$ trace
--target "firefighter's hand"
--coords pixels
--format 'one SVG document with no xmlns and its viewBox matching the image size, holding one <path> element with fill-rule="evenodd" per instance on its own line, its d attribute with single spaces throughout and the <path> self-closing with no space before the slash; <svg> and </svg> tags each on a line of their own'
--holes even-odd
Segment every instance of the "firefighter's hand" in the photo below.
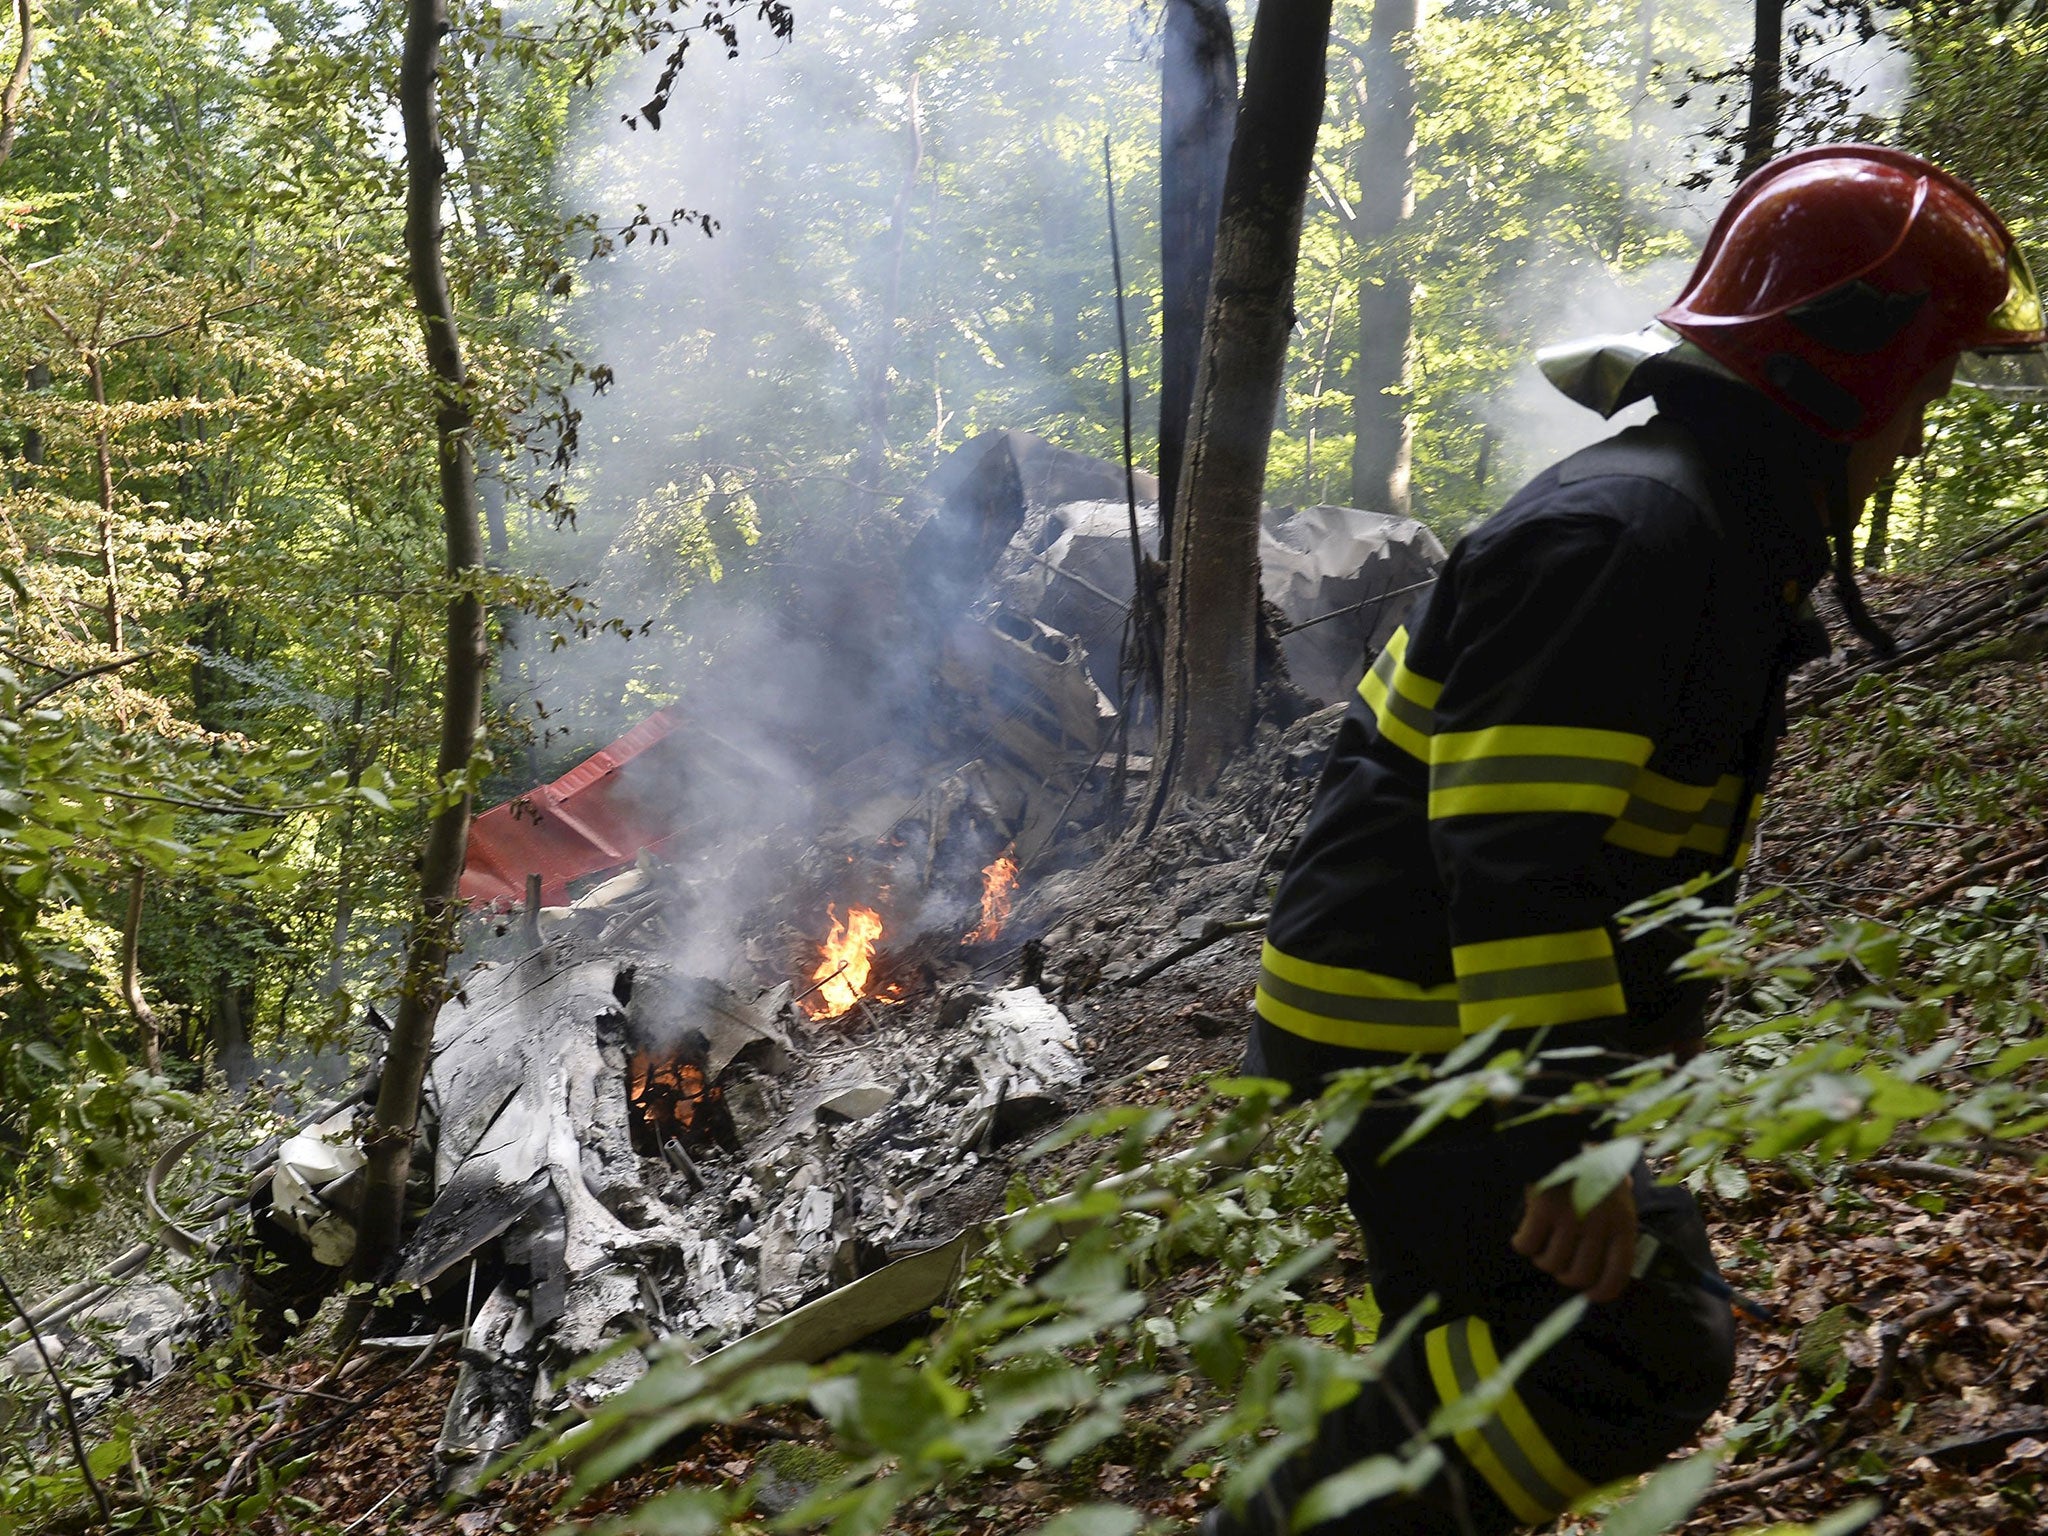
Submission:
<svg viewBox="0 0 2048 1536">
<path fill-rule="evenodd" d="M 1581 1217 L 1574 1209 L 1570 1187 L 1530 1187 L 1526 1192 L 1524 1217 L 1512 1240 L 1512 1247 L 1564 1286 L 1582 1292 L 1593 1304 L 1618 1299 L 1629 1282 L 1639 1230 L 1632 1183 L 1626 1179 Z"/>
</svg>

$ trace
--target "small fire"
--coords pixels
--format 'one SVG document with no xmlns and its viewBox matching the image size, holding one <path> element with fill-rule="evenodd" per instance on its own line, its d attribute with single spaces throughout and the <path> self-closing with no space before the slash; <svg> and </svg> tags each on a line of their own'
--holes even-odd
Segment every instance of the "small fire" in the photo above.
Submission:
<svg viewBox="0 0 2048 1536">
<path fill-rule="evenodd" d="M 648 1156 L 658 1155 L 662 1144 L 694 1128 L 703 1105 L 717 1097 L 717 1090 L 708 1088 L 702 1067 L 687 1061 L 636 1050 L 629 1059 L 628 1099 L 635 1113 L 634 1129 L 636 1145 Z"/>
<path fill-rule="evenodd" d="M 983 883 L 981 920 L 964 938 L 967 944 L 991 943 L 998 937 L 1009 916 L 1019 872 L 1012 844 L 982 871 Z"/>
<path fill-rule="evenodd" d="M 821 984 L 800 1004 L 812 1018 L 832 1018 L 848 1011 L 862 995 L 871 972 L 873 947 L 884 931 L 880 914 L 866 907 L 853 906 L 843 924 L 832 907 L 827 907 L 833 925 L 824 947 L 824 956 L 810 979 Z"/>
</svg>

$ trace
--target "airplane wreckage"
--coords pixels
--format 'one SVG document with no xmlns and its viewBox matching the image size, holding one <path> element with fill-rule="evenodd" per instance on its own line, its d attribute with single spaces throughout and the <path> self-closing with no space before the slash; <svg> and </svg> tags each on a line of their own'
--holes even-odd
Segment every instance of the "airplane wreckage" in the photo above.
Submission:
<svg viewBox="0 0 2048 1536">
<path fill-rule="evenodd" d="M 628 1334 L 703 1353 L 774 1327 L 787 1354 L 819 1358 L 936 1303 L 1002 1185 L 1001 1152 L 1080 1107 L 1088 1071 L 1072 1022 L 1038 977 L 1048 913 L 1021 899 L 1033 882 L 1092 857 L 1090 832 L 1145 762 L 1137 732 L 1120 734 L 1118 652 L 1133 587 L 1131 522 L 1122 471 L 1016 432 L 990 432 L 960 448 L 898 512 L 894 542 L 836 564 L 837 598 L 808 613 L 848 675 L 873 679 L 834 741 L 812 745 L 822 784 L 787 822 L 750 825 L 727 810 L 767 772 L 717 713 L 662 709 L 573 771 L 477 818 L 462 890 L 482 917 L 468 975 L 438 1017 L 416 1176 L 425 1210 L 405 1246 L 381 1329 L 423 1342 L 439 1327 L 461 1330 L 463 1366 L 437 1449 L 441 1477 L 454 1485 L 523 1435 L 537 1416 L 619 1390 L 646 1368 L 640 1351 L 614 1352 L 594 1374 L 568 1380 L 570 1365 Z M 1262 582 L 1293 683 L 1311 706 L 1344 698 L 1445 552 L 1421 524 L 1341 507 L 1270 510 L 1261 536 Z M 349 1213 L 361 1092 L 268 1150 L 246 1205 L 269 1263 L 243 1266 L 246 1298 L 279 1338 L 337 1283 L 354 1245 Z M 1139 476 L 1138 535 L 1155 544 L 1155 485 Z"/>
</svg>

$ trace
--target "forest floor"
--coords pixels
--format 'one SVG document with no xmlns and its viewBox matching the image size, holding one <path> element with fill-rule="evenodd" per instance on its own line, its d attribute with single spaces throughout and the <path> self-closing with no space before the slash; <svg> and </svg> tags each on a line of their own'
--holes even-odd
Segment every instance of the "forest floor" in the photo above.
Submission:
<svg viewBox="0 0 2048 1536">
<path fill-rule="evenodd" d="M 1743 1318 L 1736 1385 L 1708 1440 L 1746 1424 L 1745 1448 L 1683 1532 L 1730 1532 L 1819 1517 L 1870 1494 L 1883 1502 L 1872 1532 L 2011 1535 L 2048 1529 L 2048 1214 L 2029 1160 L 1980 1154 L 1958 1167 L 1882 1157 L 1854 1166 L 1787 1159 L 1701 1191 L 1717 1253 L 1731 1284 L 1775 1313 L 1774 1324 Z M 1779 885 L 1807 919 L 1920 912 L 1952 924 L 2024 998 L 2048 982 L 2038 858 L 2048 859 L 2048 667 L 2022 631 L 1896 674 L 1879 690 L 1795 723 L 1782 754 L 1752 882 Z M 425 1357 L 378 1357 L 329 1389 L 344 1405 L 309 1396 L 325 1366 L 315 1351 L 270 1365 L 235 1391 L 176 1377 L 137 1401 L 136 1465 L 208 1467 L 257 1443 L 302 1457 L 286 1495 L 249 1528 L 275 1532 L 526 1532 L 620 1516 L 679 1481 L 729 1482 L 753 1475 L 773 1446 L 828 1440 L 823 1425 L 784 1411 L 706 1433 L 675 1456 L 558 1512 L 561 1482 L 533 1475 L 451 1512 L 432 1499 L 427 1466 L 454 1370 L 449 1350 Z M 1225 937 L 1136 988 L 1114 984 L 1202 919 L 1256 913 L 1285 844 L 1232 834 L 1256 803 L 1259 826 L 1281 826 L 1305 803 L 1317 757 L 1309 723 L 1268 747 L 1227 789 L 1209 823 L 1162 829 L 1156 850 L 1069 875 L 1048 898 L 1071 915 L 1047 935 L 1105 1103 L 1192 1103 L 1204 1078 L 1237 1067 L 1257 969 L 1258 935 Z M 1029 1531 L 1064 1507 L 1106 1497 L 1188 1524 L 1212 1496 L 1207 1479 L 1175 1474 L 1163 1454 L 1219 1397 L 1192 1371 L 1135 1410 L 1124 1433 L 1066 1469 L 977 1478 L 926 1497 L 890 1528 L 912 1536 L 1002 1536 Z M 1299 1307 L 1361 1290 L 1363 1266 L 1352 1240 L 1273 1327 L 1300 1327 Z M 1873 582 L 1879 609 L 1933 611 L 1952 598 L 1950 585 Z M 1994 1042 L 2012 1023 L 1977 1017 L 1965 977 L 1950 1016 Z M 1210 1280 L 1196 1264 L 1160 1283 L 1194 1292 Z M 245 1456 L 234 1482 L 249 1487 L 255 1464 L 291 1457 Z M 1566 1516 L 1558 1531 L 1588 1532 L 1597 1522 Z"/>
</svg>

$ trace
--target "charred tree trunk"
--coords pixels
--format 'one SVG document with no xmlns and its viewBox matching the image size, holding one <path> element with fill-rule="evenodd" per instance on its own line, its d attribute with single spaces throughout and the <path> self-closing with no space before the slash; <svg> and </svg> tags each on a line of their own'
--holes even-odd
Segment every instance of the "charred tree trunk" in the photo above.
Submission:
<svg viewBox="0 0 2048 1536">
<path fill-rule="evenodd" d="M 1225 0 L 1167 0 L 1163 36 L 1161 151 L 1162 352 L 1158 465 L 1160 488 L 1160 559 L 1171 558 L 1174 517 L 1202 343 L 1202 325 L 1209 295 L 1223 185 L 1229 157 L 1237 81 L 1234 34 Z"/>
<path fill-rule="evenodd" d="M 1293 318 L 1293 293 L 1304 204 L 1323 107 L 1331 0 L 1266 0 L 1255 20 L 1224 192 L 1182 490 L 1181 535 L 1174 546 L 1168 581 L 1164 703 L 1149 827 L 1174 798 L 1206 792 L 1249 735 L 1254 700 L 1259 589 L 1258 528 L 1265 469 Z"/>
<path fill-rule="evenodd" d="M 1783 0 L 1754 0 L 1754 40 L 1748 111 L 1739 175 L 1746 177 L 1772 159 L 1781 124 L 1783 99 L 1782 69 Z"/>
<path fill-rule="evenodd" d="M 1416 117 L 1412 48 L 1420 17 L 1420 0 L 1376 0 L 1363 54 L 1364 130 L 1354 162 L 1358 194 L 1352 231 L 1359 246 L 1359 343 L 1353 374 L 1354 440 L 1350 494 L 1354 506 L 1409 516 L 1412 422 L 1406 407 L 1407 362 L 1413 321 L 1412 280 L 1391 241 L 1412 213 Z"/>
<path fill-rule="evenodd" d="M 479 732 L 487 653 L 483 605 L 462 583 L 483 561 L 466 380 L 453 304 L 443 262 L 440 217 L 446 166 L 440 143 L 437 91 L 440 40 L 447 27 L 445 0 L 409 0 L 401 60 L 399 95 L 406 151 L 406 244 L 409 277 L 435 385 L 439 483 L 451 590 L 446 619 L 446 666 L 437 768 L 443 782 L 459 784 L 430 824 L 422 863 L 420 912 L 409 940 L 397 1018 L 393 1023 L 371 1126 L 364 1139 L 367 1160 L 352 1273 L 358 1281 L 376 1281 L 397 1251 L 402 1228 L 403 1201 L 434 1021 L 444 997 L 460 907 L 458 891 L 473 802 L 466 780 Z M 350 1324 L 359 1327 L 364 1310 L 357 1307 Z"/>
</svg>

